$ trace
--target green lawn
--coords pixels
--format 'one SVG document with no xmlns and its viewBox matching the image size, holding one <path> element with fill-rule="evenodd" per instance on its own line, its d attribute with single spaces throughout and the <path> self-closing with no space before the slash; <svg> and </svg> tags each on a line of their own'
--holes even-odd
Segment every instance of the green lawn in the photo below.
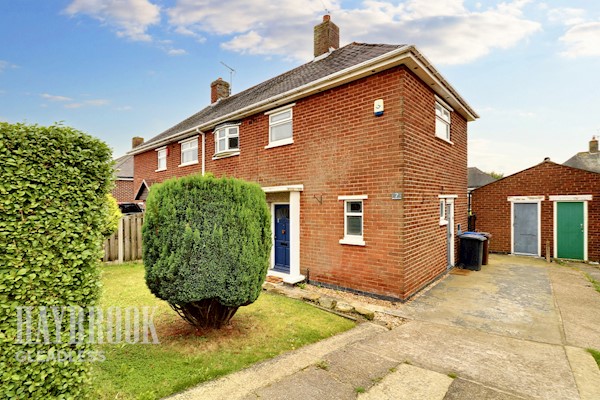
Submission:
<svg viewBox="0 0 600 400">
<path fill-rule="evenodd" d="M 107 399 L 156 399 L 172 394 L 199 383 L 239 370 L 257 362 L 320 340 L 352 328 L 355 324 L 348 320 L 312 307 L 299 301 L 264 292 L 254 304 L 240 308 L 229 326 L 219 331 L 197 331 L 185 322 L 164 302 L 154 297 L 145 286 L 143 265 L 139 264 L 124 264 L 126 265 L 104 267 L 102 277 L 103 287 L 101 307 L 159 306 L 153 320 L 161 344 L 135 344 L 101 345 L 100 350 L 104 351 L 106 361 L 93 364 L 94 388 L 94 398 Z"/>
</svg>

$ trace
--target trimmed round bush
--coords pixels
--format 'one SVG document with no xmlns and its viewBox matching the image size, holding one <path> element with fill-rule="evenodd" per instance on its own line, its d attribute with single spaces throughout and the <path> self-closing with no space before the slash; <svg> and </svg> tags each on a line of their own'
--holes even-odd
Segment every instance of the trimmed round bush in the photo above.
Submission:
<svg viewBox="0 0 600 400">
<path fill-rule="evenodd" d="M 189 323 L 200 328 L 219 328 L 228 323 L 239 307 L 253 303 L 259 296 L 268 268 L 271 244 L 270 215 L 264 193 L 259 185 L 232 178 L 216 178 L 212 176 L 191 175 L 187 177 L 169 180 L 152 186 L 147 200 L 143 234 L 143 255 L 146 272 L 145 277 L 147 285 L 153 294 L 164 300 Z"/>
<path fill-rule="evenodd" d="M 94 305 L 99 293 L 99 265 L 102 254 L 103 234 L 108 228 L 108 211 L 107 196 L 112 186 L 113 175 L 111 149 L 101 141 L 74 129 L 59 125 L 46 127 L 34 125 L 0 123 L 0 371 L 0 399 L 85 399 L 90 383 L 89 367 L 93 350 L 86 335 L 70 343 L 68 312 L 59 330 L 51 313 L 44 319 L 44 307 L 63 310 L 67 307 L 86 307 Z M 23 307 L 31 307 L 31 337 L 27 338 L 24 320 L 19 326 L 19 311 Z M 46 319 L 47 325 L 40 324 Z"/>
</svg>

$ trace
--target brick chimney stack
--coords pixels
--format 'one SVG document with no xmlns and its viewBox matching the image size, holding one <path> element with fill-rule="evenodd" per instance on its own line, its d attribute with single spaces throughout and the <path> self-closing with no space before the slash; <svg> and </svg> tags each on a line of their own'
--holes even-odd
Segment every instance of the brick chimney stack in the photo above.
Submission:
<svg viewBox="0 0 600 400">
<path fill-rule="evenodd" d="M 598 153 L 598 141 L 595 135 L 589 143 L 589 152 L 592 153 Z"/>
<path fill-rule="evenodd" d="M 144 143 L 144 138 L 136 136 L 132 138 L 132 149 L 134 149 Z"/>
<path fill-rule="evenodd" d="M 224 81 L 220 78 L 219 78 L 211 83 L 211 104 L 214 103 L 220 99 L 229 97 L 230 91 L 230 85 L 228 82 Z"/>
<path fill-rule="evenodd" d="M 314 57 L 317 57 L 328 52 L 330 48 L 339 49 L 340 36 L 339 35 L 339 27 L 330 21 L 330 15 L 324 15 L 322 23 L 314 27 Z"/>
</svg>

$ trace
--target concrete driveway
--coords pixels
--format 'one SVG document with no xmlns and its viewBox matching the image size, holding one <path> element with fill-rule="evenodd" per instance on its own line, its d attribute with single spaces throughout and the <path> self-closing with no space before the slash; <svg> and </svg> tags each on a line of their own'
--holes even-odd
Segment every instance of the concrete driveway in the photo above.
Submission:
<svg viewBox="0 0 600 400">
<path fill-rule="evenodd" d="M 586 348 L 600 349 L 600 296 L 578 267 L 588 268 L 584 265 L 562 266 L 531 258 L 492 255 L 488 266 L 479 271 L 461 275 L 451 274 L 432 288 L 398 309 L 386 311 L 406 318 L 407 322 L 392 330 L 366 323 L 350 331 L 177 395 L 173 399 L 260 399 L 424 399 L 428 400 L 481 399 L 511 400 L 522 399 L 600 399 L 600 370 Z"/>
<path fill-rule="evenodd" d="M 491 255 L 489 265 L 483 267 L 482 271 L 465 271 L 467 275 L 451 275 L 437 285 L 431 290 L 406 305 L 398 314 L 412 320 L 428 321 L 433 323 L 475 329 L 488 333 L 540 342 L 558 344 L 563 343 L 561 329 L 561 319 L 554 300 L 550 268 L 547 263 L 533 258 L 500 256 Z"/>
</svg>

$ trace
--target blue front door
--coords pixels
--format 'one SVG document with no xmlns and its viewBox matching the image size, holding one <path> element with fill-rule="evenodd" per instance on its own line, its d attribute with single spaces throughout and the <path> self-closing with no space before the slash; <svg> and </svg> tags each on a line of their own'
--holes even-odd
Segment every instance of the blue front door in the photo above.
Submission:
<svg viewBox="0 0 600 400">
<path fill-rule="evenodd" d="M 289 205 L 275 205 L 275 262 L 274 269 L 280 272 L 289 273 L 290 271 L 290 252 L 289 229 Z"/>
</svg>

